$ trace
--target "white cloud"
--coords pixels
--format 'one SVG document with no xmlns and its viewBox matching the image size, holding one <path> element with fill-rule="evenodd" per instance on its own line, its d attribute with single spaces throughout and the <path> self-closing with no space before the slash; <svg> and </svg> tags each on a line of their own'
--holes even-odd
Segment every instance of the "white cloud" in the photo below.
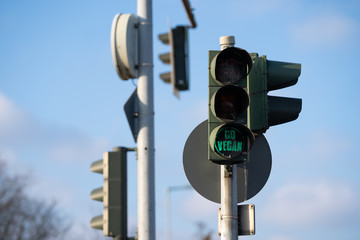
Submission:
<svg viewBox="0 0 360 240">
<path fill-rule="evenodd" d="M 286 184 L 273 193 L 261 216 L 268 221 L 282 226 L 288 228 L 292 226 L 300 227 L 325 226 L 329 227 L 335 224 L 339 225 L 343 219 L 348 219 L 356 215 L 359 210 L 358 205 L 358 196 L 354 189 L 349 184 L 323 180 L 318 180 L 311 182 L 295 182 Z"/>
<path fill-rule="evenodd" d="M 27 132 L 26 128 L 27 129 L 31 126 L 31 122 L 27 115 L 9 99 L 4 95 L 0 92 L 0 142 L 18 141 L 21 134 L 22 136 Z"/>
<path fill-rule="evenodd" d="M 282 164 L 289 164 L 293 166 L 293 163 L 299 164 L 304 161 L 304 155 L 309 156 L 308 159 L 313 161 L 313 167 L 324 167 L 324 163 L 327 167 L 331 167 L 340 160 L 339 159 L 346 155 L 354 148 L 352 138 L 347 137 L 347 133 L 337 131 L 337 130 L 322 128 L 320 128 L 310 133 L 304 131 L 304 135 L 298 135 L 296 139 L 297 140 L 285 142 L 280 146 L 272 146 L 273 152 L 278 156 L 277 159 Z M 277 141 L 275 139 L 270 139 L 270 144 Z M 283 141 L 283 137 L 279 140 Z M 292 135 L 291 138 L 295 138 Z"/>
<path fill-rule="evenodd" d="M 99 158 L 103 155 L 100 154 L 106 149 L 109 144 L 104 138 L 104 140 L 98 139 L 100 140 L 92 140 L 89 138 L 85 138 L 81 141 L 77 141 L 69 137 L 68 139 L 57 144 L 50 146 L 47 153 L 48 158 L 53 160 L 62 162 L 79 161 L 91 159 L 95 156 L 99 156 Z"/>
<path fill-rule="evenodd" d="M 196 192 L 194 191 L 185 201 L 183 205 L 184 213 L 188 216 L 192 218 L 197 218 L 200 216 L 204 218 L 213 217 L 215 216 L 215 220 L 217 215 L 218 209 L 220 205 L 212 202 L 204 198 Z"/>
<path fill-rule="evenodd" d="M 90 159 L 95 155 L 97 155 L 102 152 L 110 144 L 104 139 L 93 139 L 79 129 L 54 125 L 45 125 L 36 119 L 31 118 L 25 111 L 18 107 L 7 97 L 0 93 L 0 158 L 1 158 L 7 161 L 15 160 L 15 156 L 26 148 L 31 147 L 38 149 L 47 154 L 48 159 L 62 161 L 80 161 L 86 159 Z"/>
<path fill-rule="evenodd" d="M 22 115 L 18 109 L 15 106 L 6 96 L 1 93 L 0 94 L 0 126 L 2 129 L 6 127 L 10 126 L 14 124 L 13 122 L 14 118 L 17 119 Z"/>
<path fill-rule="evenodd" d="M 332 13 L 327 13 L 329 14 L 318 15 L 307 19 L 303 22 L 297 24 L 291 28 L 293 40 L 300 45 L 311 46 L 332 46 L 346 43 L 354 34 L 357 28 L 357 24 L 351 19 L 346 16 L 341 15 Z"/>
<path fill-rule="evenodd" d="M 4 146 L 0 146 L 0 161 L 13 162 L 16 160 L 16 153 L 11 149 Z"/>
<path fill-rule="evenodd" d="M 27 186 L 27 190 L 29 195 L 35 197 L 33 198 L 38 198 L 50 200 L 55 202 L 60 207 L 65 209 L 71 207 L 74 203 L 75 200 L 73 196 L 76 194 L 72 188 L 63 185 L 62 183 L 48 177 L 45 181 L 38 176 L 38 177 L 31 176 L 31 180 L 29 186 Z"/>
</svg>

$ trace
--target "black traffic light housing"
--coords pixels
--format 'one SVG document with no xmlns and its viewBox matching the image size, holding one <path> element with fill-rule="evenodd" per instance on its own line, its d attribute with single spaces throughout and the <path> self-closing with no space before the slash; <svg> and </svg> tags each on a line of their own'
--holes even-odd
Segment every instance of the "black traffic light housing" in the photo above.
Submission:
<svg viewBox="0 0 360 240">
<path fill-rule="evenodd" d="M 90 224 L 92 228 L 103 230 L 104 236 L 117 236 L 120 240 L 127 239 L 127 152 L 133 150 L 123 147 L 116 147 L 113 152 L 104 152 L 102 159 L 92 163 L 90 169 L 93 172 L 99 173 L 103 174 L 104 180 L 104 186 L 93 190 L 90 195 L 91 199 L 103 202 L 103 214 L 99 216 L 92 218 Z"/>
<path fill-rule="evenodd" d="M 250 55 L 252 55 L 253 63 L 253 67 L 248 77 L 248 90 L 251 100 L 248 112 L 248 127 L 254 132 L 260 132 L 265 133 L 269 127 L 289 122 L 297 119 L 301 110 L 302 104 L 302 100 L 297 98 L 293 98 L 273 96 L 268 95 L 269 91 L 280 89 L 295 85 L 297 82 L 301 72 L 301 64 L 268 60 L 266 56 L 259 56 L 255 53 Z"/>
<path fill-rule="evenodd" d="M 160 74 L 160 77 L 164 82 L 169 83 L 173 86 L 174 93 L 178 95 L 178 91 L 189 90 L 189 64 L 188 53 L 189 49 L 188 44 L 188 27 L 184 26 L 178 26 L 175 28 L 170 29 L 168 33 L 161 34 L 157 37 L 165 44 L 170 45 L 170 52 L 159 55 L 160 60 L 164 63 L 171 65 L 171 70 L 172 71 Z"/>
<path fill-rule="evenodd" d="M 221 51 L 209 51 L 209 103 L 208 134 L 209 145 L 208 148 L 208 159 L 213 162 L 219 164 L 235 164 L 247 161 L 249 151 L 254 142 L 254 135 L 246 125 L 247 113 L 247 109 L 250 102 L 249 96 L 247 92 L 247 77 L 252 67 L 252 60 L 249 54 L 244 49 L 233 47 L 229 47 Z"/>
</svg>

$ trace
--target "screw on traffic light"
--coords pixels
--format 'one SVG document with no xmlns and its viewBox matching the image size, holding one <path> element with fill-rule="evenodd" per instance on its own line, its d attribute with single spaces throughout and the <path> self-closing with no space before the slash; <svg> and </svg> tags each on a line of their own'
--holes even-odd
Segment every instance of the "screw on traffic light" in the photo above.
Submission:
<svg viewBox="0 0 360 240">
<path fill-rule="evenodd" d="M 123 240 L 127 240 L 127 151 L 132 150 L 130 149 L 122 147 L 116 147 L 113 152 L 104 152 L 102 159 L 92 163 L 90 168 L 92 172 L 102 173 L 104 178 L 104 183 L 103 187 L 98 188 L 92 191 L 90 196 L 92 200 L 102 201 L 104 207 L 102 215 L 92 218 L 90 223 L 91 227 L 102 230 L 105 236 L 115 236 L 119 239 Z"/>
<path fill-rule="evenodd" d="M 169 83 L 173 86 L 174 94 L 178 96 L 178 91 L 189 90 L 189 80 L 188 45 L 188 27 L 184 26 L 178 26 L 172 29 L 167 33 L 161 34 L 157 37 L 165 44 L 170 45 L 170 52 L 159 55 L 161 61 L 166 64 L 170 64 L 172 69 L 171 72 L 168 72 L 160 74 L 160 77 L 164 82 Z"/>
<path fill-rule="evenodd" d="M 208 138 L 209 142 L 208 151 L 208 159 L 213 162 L 220 164 L 234 164 L 246 161 L 248 156 L 248 152 L 254 142 L 254 136 L 250 129 L 246 126 L 247 110 L 250 100 L 247 91 L 247 77 L 252 67 L 252 60 L 248 52 L 243 49 L 234 47 L 228 47 L 221 51 L 209 51 L 209 107 L 208 130 Z"/>
<path fill-rule="evenodd" d="M 302 99 L 284 97 L 268 96 L 269 91 L 285 88 L 296 84 L 301 72 L 301 64 L 295 63 L 274 61 L 268 60 L 265 55 L 260 57 L 256 54 L 252 54 L 253 66 L 248 78 L 248 90 L 250 95 L 251 101 L 248 112 L 248 127 L 254 132 L 260 132 L 264 133 L 271 126 L 286 123 L 297 119 L 302 107 Z"/>
</svg>

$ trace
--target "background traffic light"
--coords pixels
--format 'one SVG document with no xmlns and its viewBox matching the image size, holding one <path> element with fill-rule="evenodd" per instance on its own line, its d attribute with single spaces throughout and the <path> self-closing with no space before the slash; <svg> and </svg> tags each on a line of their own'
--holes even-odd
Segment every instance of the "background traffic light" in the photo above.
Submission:
<svg viewBox="0 0 360 240">
<path fill-rule="evenodd" d="M 250 100 L 247 91 L 247 78 L 252 66 L 252 60 L 249 54 L 244 49 L 233 47 L 229 47 L 221 51 L 209 51 L 209 103 L 208 134 L 209 145 L 208 148 L 208 156 L 209 160 L 219 164 L 231 164 L 243 162 L 247 160 L 247 154 L 251 147 L 254 141 L 254 135 L 246 125 L 246 113 Z"/>
<path fill-rule="evenodd" d="M 119 77 L 123 80 L 133 79 L 138 77 L 138 71 L 137 67 L 138 63 L 138 41 L 136 40 L 138 35 L 138 21 L 136 16 L 132 14 L 116 14 L 116 16 L 114 17 L 111 29 L 111 50 L 113 62 L 116 71 Z"/>
<path fill-rule="evenodd" d="M 256 53 L 251 55 L 253 60 L 253 66 L 248 78 L 248 89 L 251 100 L 249 108 L 248 121 L 248 127 L 254 132 L 265 132 L 271 126 L 281 124 L 295 120 L 298 116 L 301 110 L 302 103 L 302 99 L 284 97 L 268 96 L 269 91 L 285 88 L 296 84 L 301 72 L 301 65 L 296 63 L 283 62 L 267 60 L 266 56 L 259 57 Z"/>
<path fill-rule="evenodd" d="M 104 183 L 103 187 L 98 188 L 92 191 L 90 196 L 92 200 L 102 201 L 104 206 L 103 215 L 92 218 L 90 223 L 91 227 L 103 230 L 105 236 L 116 236 L 120 239 L 123 240 L 127 239 L 127 154 L 128 148 L 119 147 L 114 149 L 114 152 L 104 152 L 103 159 L 92 163 L 90 168 L 92 172 L 102 173 L 104 177 Z"/>
<path fill-rule="evenodd" d="M 175 94 L 179 91 L 188 90 L 189 88 L 189 78 L 188 41 L 188 27 L 184 26 L 178 26 L 172 29 L 167 33 L 161 34 L 157 37 L 165 44 L 170 45 L 170 52 L 159 55 L 160 60 L 164 63 L 171 65 L 171 72 L 168 72 L 160 74 L 160 78 L 167 83 L 171 83 Z"/>
</svg>

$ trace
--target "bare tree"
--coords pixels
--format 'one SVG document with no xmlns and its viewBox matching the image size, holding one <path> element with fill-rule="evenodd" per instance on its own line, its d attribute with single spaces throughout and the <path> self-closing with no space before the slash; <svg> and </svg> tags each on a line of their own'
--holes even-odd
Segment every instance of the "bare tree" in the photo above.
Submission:
<svg viewBox="0 0 360 240">
<path fill-rule="evenodd" d="M 29 197 L 26 193 L 27 181 L 27 177 L 20 175 L 11 176 L 7 173 L 5 163 L 0 161 L 0 240 L 38 240 L 55 239 L 66 233 L 67 227 L 62 218 L 56 210 L 56 205 L 53 201 L 49 203 L 41 200 Z"/>
<path fill-rule="evenodd" d="M 207 230 L 208 233 L 205 233 L 206 228 L 207 228 L 205 223 L 198 221 L 197 223 L 196 221 L 197 230 L 196 239 L 207 240 L 211 240 L 212 232 Z"/>
</svg>

